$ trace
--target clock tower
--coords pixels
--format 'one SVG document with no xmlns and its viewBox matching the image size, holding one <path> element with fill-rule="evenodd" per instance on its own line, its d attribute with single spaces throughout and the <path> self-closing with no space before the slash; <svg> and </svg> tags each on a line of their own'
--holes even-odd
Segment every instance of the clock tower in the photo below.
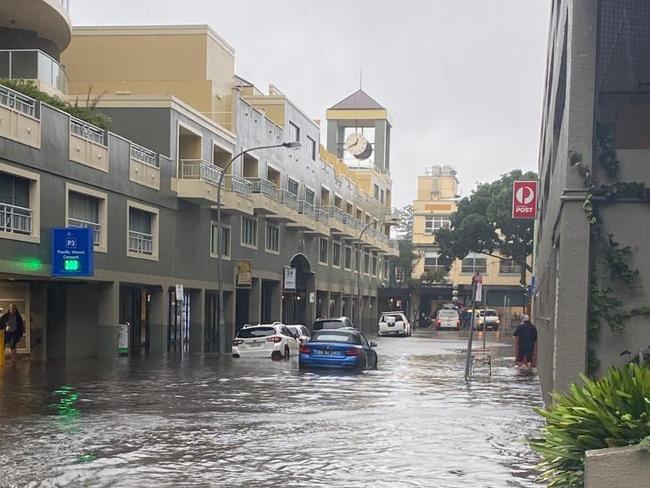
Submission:
<svg viewBox="0 0 650 488">
<path fill-rule="evenodd" d="M 370 169 L 382 173 L 390 173 L 390 138 L 391 124 L 389 115 L 387 110 L 361 89 L 355 92 L 328 109 L 326 113 L 327 123 L 327 150 L 342 160 L 352 169 Z"/>
</svg>

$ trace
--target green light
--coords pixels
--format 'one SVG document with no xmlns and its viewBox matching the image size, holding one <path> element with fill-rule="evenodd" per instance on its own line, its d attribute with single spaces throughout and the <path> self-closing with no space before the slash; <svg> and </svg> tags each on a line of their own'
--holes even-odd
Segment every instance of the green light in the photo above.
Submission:
<svg viewBox="0 0 650 488">
<path fill-rule="evenodd" d="M 67 271 L 78 271 L 80 266 L 78 260 L 65 260 L 64 263 L 64 270 Z"/>
<path fill-rule="evenodd" d="M 34 272 L 38 271 L 42 269 L 42 262 L 38 258 L 33 257 L 27 258 L 21 261 L 21 266 L 25 271 Z"/>
</svg>

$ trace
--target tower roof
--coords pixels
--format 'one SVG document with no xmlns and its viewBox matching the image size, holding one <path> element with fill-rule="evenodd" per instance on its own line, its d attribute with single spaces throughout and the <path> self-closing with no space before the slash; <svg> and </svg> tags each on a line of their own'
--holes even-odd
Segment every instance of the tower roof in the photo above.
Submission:
<svg viewBox="0 0 650 488">
<path fill-rule="evenodd" d="M 331 110 L 365 110 L 363 109 L 372 110 L 384 110 L 386 109 L 361 89 L 359 89 L 333 106 L 328 109 Z"/>
</svg>

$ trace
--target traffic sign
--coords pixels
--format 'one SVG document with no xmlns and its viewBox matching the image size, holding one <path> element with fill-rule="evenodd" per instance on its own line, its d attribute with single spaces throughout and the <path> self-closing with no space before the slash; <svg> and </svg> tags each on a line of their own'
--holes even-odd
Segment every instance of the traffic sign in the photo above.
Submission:
<svg viewBox="0 0 650 488">
<path fill-rule="evenodd" d="M 533 219 L 537 218 L 537 207 L 539 196 L 539 182 L 536 180 L 518 180 L 513 183 L 512 219 Z"/>
<path fill-rule="evenodd" d="M 94 272 L 94 230 L 90 228 L 52 228 L 52 275 L 56 277 L 72 277 L 93 276 Z"/>
</svg>

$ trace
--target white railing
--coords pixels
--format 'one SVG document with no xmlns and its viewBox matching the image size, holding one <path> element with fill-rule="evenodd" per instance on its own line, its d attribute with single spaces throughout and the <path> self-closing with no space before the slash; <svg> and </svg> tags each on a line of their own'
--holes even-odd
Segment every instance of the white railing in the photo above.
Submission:
<svg viewBox="0 0 650 488">
<path fill-rule="evenodd" d="M 140 254 L 153 255 L 154 241 L 153 235 L 130 230 L 129 233 L 129 251 L 135 253 Z"/>
<path fill-rule="evenodd" d="M 275 200 L 278 200 L 278 190 L 276 185 L 272 181 L 262 178 L 256 178 L 250 177 L 245 179 L 252 184 L 252 193 L 260 193 L 265 195 Z"/>
<path fill-rule="evenodd" d="M 150 150 L 136 144 L 132 143 L 131 144 L 130 154 L 131 152 L 131 158 L 144 164 L 158 168 L 159 168 L 158 154 Z"/>
<path fill-rule="evenodd" d="M 3 85 L 0 85 L 0 105 L 1 105 L 29 116 L 36 119 L 36 101 L 33 99 L 23 95 Z"/>
<path fill-rule="evenodd" d="M 348 215 L 341 209 L 335 206 L 328 206 L 322 208 L 326 211 L 329 212 L 330 217 L 332 217 L 342 223 L 346 223 Z"/>
<path fill-rule="evenodd" d="M 70 120 L 70 132 L 82 138 L 97 144 L 104 146 L 105 142 L 104 136 L 105 134 L 104 130 L 78 119 L 71 117 Z"/>
<path fill-rule="evenodd" d="M 31 209 L 4 203 L 0 203 L 0 231 L 20 234 L 31 235 L 32 231 L 32 211 Z"/>
<path fill-rule="evenodd" d="M 279 198 L 281 203 L 291 208 L 296 211 L 300 210 L 299 209 L 298 197 L 293 193 L 285 189 L 283 189 L 278 191 Z"/>
<path fill-rule="evenodd" d="M 95 246 L 100 245 L 101 241 L 101 226 L 99 223 L 87 221 L 79 219 L 72 218 L 68 218 L 68 226 L 76 228 L 89 228 L 93 229 L 93 242 Z"/>
<path fill-rule="evenodd" d="M 309 217 L 314 220 L 316 220 L 316 211 L 314 205 L 306 201 L 302 200 L 299 203 L 299 211 L 300 213 Z"/>
<path fill-rule="evenodd" d="M 324 224 L 328 224 L 329 222 L 329 213 L 325 210 L 323 208 L 319 208 L 316 212 L 316 216 L 318 221 Z"/>
<path fill-rule="evenodd" d="M 243 196 L 247 198 L 251 198 L 253 186 L 250 182 L 243 178 L 236 175 L 226 175 L 225 179 L 225 190 L 236 193 Z"/>
<path fill-rule="evenodd" d="M 217 187 L 222 171 L 222 170 L 215 165 L 199 159 L 181 159 L 181 179 L 198 179 L 212 184 Z"/>
</svg>

